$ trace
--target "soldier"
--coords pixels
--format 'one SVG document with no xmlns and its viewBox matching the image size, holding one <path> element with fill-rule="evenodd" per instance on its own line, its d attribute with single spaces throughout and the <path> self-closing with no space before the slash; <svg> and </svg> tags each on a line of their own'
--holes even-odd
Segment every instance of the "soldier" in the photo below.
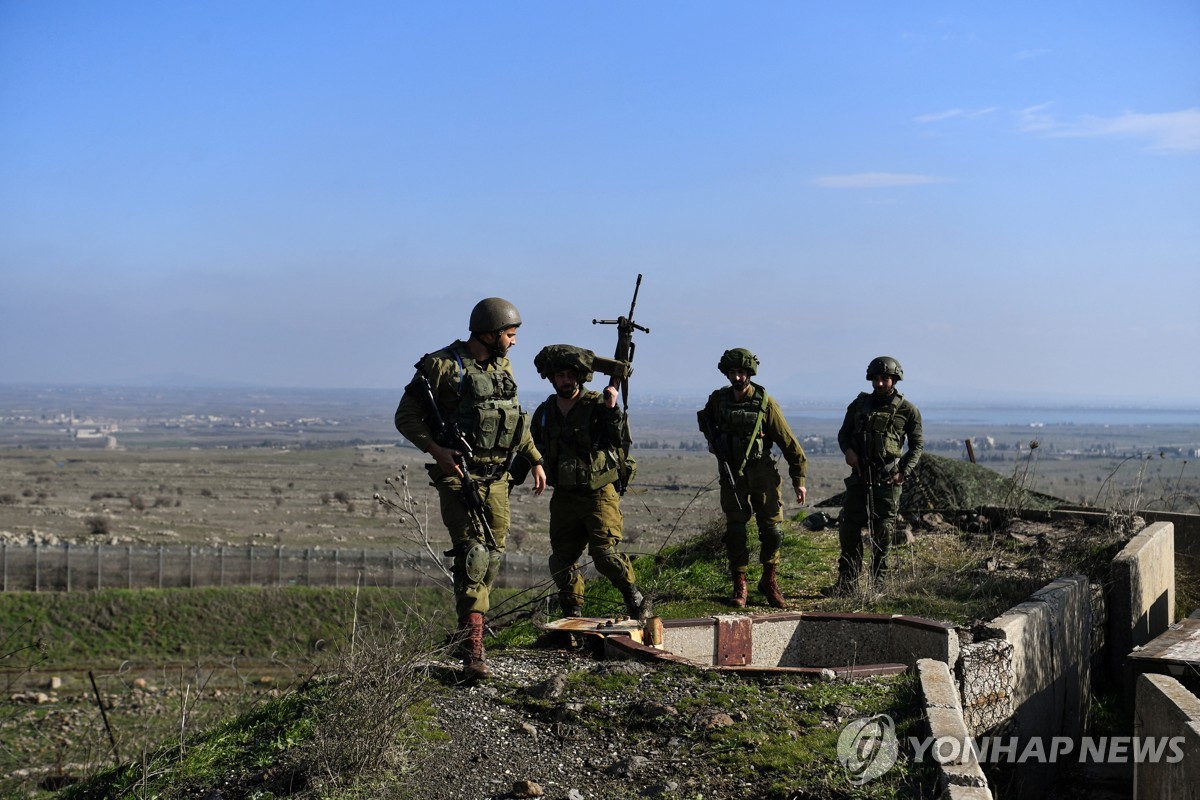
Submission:
<svg viewBox="0 0 1200 800">
<path fill-rule="evenodd" d="M 517 453 L 531 462 L 534 494 L 541 494 L 546 484 L 545 472 L 528 428 L 528 416 L 521 410 L 507 352 L 516 342 L 517 330 L 522 321 L 516 307 L 505 299 L 491 297 L 477 303 L 469 318 L 470 337 L 426 355 L 415 366 L 418 373 L 406 389 L 394 415 L 397 429 L 419 449 L 432 455 L 435 463 L 425 465 L 439 496 L 441 517 L 449 532 L 452 544 L 455 601 L 462 645 L 462 656 L 468 677 L 486 677 L 490 672 L 482 644 L 484 615 L 490 608 L 489 592 L 500 566 L 510 522 L 508 471 Z"/>
<path fill-rule="evenodd" d="M 863 560 L 862 527 L 869 527 L 872 555 L 871 576 L 877 582 L 886 575 L 888 554 L 895 528 L 903 482 L 915 470 L 923 448 L 922 419 L 917 407 L 896 390 L 895 386 L 903 377 L 902 367 L 895 358 L 880 356 L 872 360 L 866 369 L 866 379 L 872 383 L 873 391 L 861 393 L 848 407 L 838 435 L 839 445 L 853 473 L 844 480 L 847 488 L 839 527 L 840 549 L 838 580 L 832 591 L 843 596 L 854 590 Z M 901 454 L 907 440 L 907 450 Z"/>
<path fill-rule="evenodd" d="M 625 414 L 617 406 L 618 390 L 611 384 L 601 393 L 583 388 L 592 379 L 595 355 L 590 351 L 568 345 L 551 345 L 541 349 L 534 361 L 540 376 L 550 381 L 555 391 L 533 412 L 532 437 L 543 456 L 549 484 L 554 488 L 550 502 L 550 571 L 557 587 L 564 616 L 579 617 L 584 599 L 584 581 L 577 562 L 586 548 L 598 572 L 608 578 L 622 594 L 629 616 L 641 617 L 644 599 L 638 588 L 630 559 L 618 549 L 622 536 L 623 518 L 616 486 L 623 464 L 621 445 L 625 435 Z"/>
<path fill-rule="evenodd" d="M 778 404 L 763 387 L 749 381 L 757 372 L 759 360 L 745 347 L 725 351 L 717 366 L 731 384 L 711 393 L 706 405 L 698 414 L 700 429 L 705 433 L 710 449 L 717 457 L 721 474 L 720 503 L 726 518 L 725 543 L 732 573 L 733 588 L 732 605 L 743 608 L 747 600 L 746 572 L 749 564 L 747 523 L 753 513 L 758 523 L 762 574 L 757 587 L 772 607 L 784 607 L 785 601 L 777 583 L 777 568 L 782 540 L 782 509 L 781 480 L 771 456 L 772 445 L 778 445 L 789 467 L 789 475 L 798 503 L 804 504 L 807 494 L 805 484 L 807 459 L 803 449 L 785 420 Z"/>
</svg>

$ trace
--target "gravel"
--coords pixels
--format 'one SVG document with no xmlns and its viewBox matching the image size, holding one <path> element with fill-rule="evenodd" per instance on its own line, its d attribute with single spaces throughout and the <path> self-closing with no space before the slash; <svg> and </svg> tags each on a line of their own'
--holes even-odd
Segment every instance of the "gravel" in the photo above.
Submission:
<svg viewBox="0 0 1200 800">
<path fill-rule="evenodd" d="M 597 800 L 604 798 L 754 797 L 753 787 L 704 758 L 704 747 L 694 748 L 689 736 L 679 736 L 680 725 L 655 725 L 660 718 L 680 716 L 673 703 L 696 694 L 699 683 L 711 679 L 711 673 L 680 671 L 658 675 L 652 685 L 646 679 L 652 668 L 633 662 L 596 661 L 579 650 L 513 649 L 488 654 L 493 676 L 476 684 L 454 683 L 453 664 L 441 665 L 447 688 L 435 698 L 436 725 L 447 738 L 429 737 L 415 772 L 404 781 L 406 796 L 485 800 L 540 796 L 552 800 Z M 602 674 L 624 673 L 637 677 L 598 702 L 594 695 L 583 703 L 571 698 L 566 677 L 581 670 Z M 733 718 L 715 719 L 718 709 L 711 709 L 686 721 L 688 730 L 703 733 L 706 727 L 733 723 Z"/>
</svg>

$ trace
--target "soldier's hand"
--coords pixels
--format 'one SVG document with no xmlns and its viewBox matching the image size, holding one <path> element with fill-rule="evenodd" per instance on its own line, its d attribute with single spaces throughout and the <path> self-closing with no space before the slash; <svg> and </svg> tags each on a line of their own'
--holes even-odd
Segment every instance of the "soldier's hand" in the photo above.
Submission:
<svg viewBox="0 0 1200 800">
<path fill-rule="evenodd" d="M 534 465 L 531 471 L 533 478 L 533 490 L 536 495 L 541 495 L 546 487 L 547 483 L 546 473 L 542 465 Z"/>
<path fill-rule="evenodd" d="M 605 406 L 610 409 L 616 407 L 618 396 L 618 391 L 616 387 L 609 385 L 603 390 L 603 398 Z"/>
<path fill-rule="evenodd" d="M 890 477 L 888 482 L 894 485 L 901 485 L 904 480 L 904 476 L 902 472 L 897 471 Z"/>
<path fill-rule="evenodd" d="M 454 450 L 440 446 L 435 442 L 431 442 L 428 451 L 440 468 L 445 474 L 455 476 L 461 479 L 465 477 L 458 465 L 455 458 L 461 454 Z"/>
<path fill-rule="evenodd" d="M 856 473 L 859 472 L 859 459 L 857 453 L 852 448 L 848 448 L 844 452 L 845 461 Z"/>
<path fill-rule="evenodd" d="M 805 486 L 799 486 L 795 488 L 797 500 L 800 505 L 804 505 L 806 501 L 807 494 L 807 490 Z"/>
</svg>

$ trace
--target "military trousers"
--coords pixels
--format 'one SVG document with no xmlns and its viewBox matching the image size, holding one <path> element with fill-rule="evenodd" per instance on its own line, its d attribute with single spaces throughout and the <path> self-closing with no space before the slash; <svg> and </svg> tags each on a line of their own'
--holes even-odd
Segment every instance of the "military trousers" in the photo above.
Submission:
<svg viewBox="0 0 1200 800">
<path fill-rule="evenodd" d="M 553 488 L 550 502 L 550 546 L 549 567 L 564 609 L 581 607 L 584 600 L 584 580 L 577 562 L 586 549 L 598 573 L 610 580 L 618 590 L 626 589 L 635 583 L 636 578 L 629 557 L 618 550 L 622 537 L 623 517 L 620 507 L 620 497 L 613 483 L 594 490 Z"/>
<path fill-rule="evenodd" d="M 757 523 L 760 547 L 760 564 L 778 564 L 782 537 L 780 526 L 783 520 L 782 481 L 773 461 L 767 457 L 749 463 L 732 488 L 722 483 L 720 491 L 720 504 L 726 519 L 725 546 L 731 569 L 736 572 L 747 570 L 750 558 L 747 524 L 753 516 Z"/>
<path fill-rule="evenodd" d="M 844 588 L 852 587 L 861 571 L 864 552 L 862 529 L 869 526 L 871 554 L 871 575 L 877 579 L 883 577 L 888 569 L 888 556 L 899 511 L 901 486 L 892 484 L 885 484 L 869 487 L 856 475 L 846 479 L 846 492 L 843 510 L 839 522 L 840 555 L 838 564 L 839 584 Z"/>
<path fill-rule="evenodd" d="M 441 477 L 434 484 L 438 493 L 442 519 L 450 535 L 454 557 L 453 573 L 456 613 L 460 621 L 473 612 L 486 613 L 490 608 L 490 589 L 498 573 L 510 524 L 509 483 L 505 474 L 490 482 L 476 481 L 484 503 L 485 517 L 492 531 L 494 543 L 490 543 L 481 531 L 477 531 L 465 504 L 462 492 L 462 481 L 456 477 Z"/>
</svg>

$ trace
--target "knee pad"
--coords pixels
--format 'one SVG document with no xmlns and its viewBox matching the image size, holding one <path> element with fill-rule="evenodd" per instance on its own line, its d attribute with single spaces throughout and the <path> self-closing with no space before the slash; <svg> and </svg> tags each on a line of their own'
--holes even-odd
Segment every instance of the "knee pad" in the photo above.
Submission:
<svg viewBox="0 0 1200 800">
<path fill-rule="evenodd" d="M 484 577 L 483 582 L 490 586 L 494 581 L 499 571 L 502 558 L 502 553 L 499 551 L 489 551 L 487 568 Z"/>
<path fill-rule="evenodd" d="M 783 534 L 780 528 L 774 524 L 760 529 L 760 542 L 763 549 L 775 551 L 781 548 L 783 540 Z"/>
<path fill-rule="evenodd" d="M 486 576 L 490 562 L 489 553 L 486 547 L 480 542 L 473 542 L 464 555 L 464 570 L 467 580 L 472 583 L 481 583 Z"/>
</svg>

